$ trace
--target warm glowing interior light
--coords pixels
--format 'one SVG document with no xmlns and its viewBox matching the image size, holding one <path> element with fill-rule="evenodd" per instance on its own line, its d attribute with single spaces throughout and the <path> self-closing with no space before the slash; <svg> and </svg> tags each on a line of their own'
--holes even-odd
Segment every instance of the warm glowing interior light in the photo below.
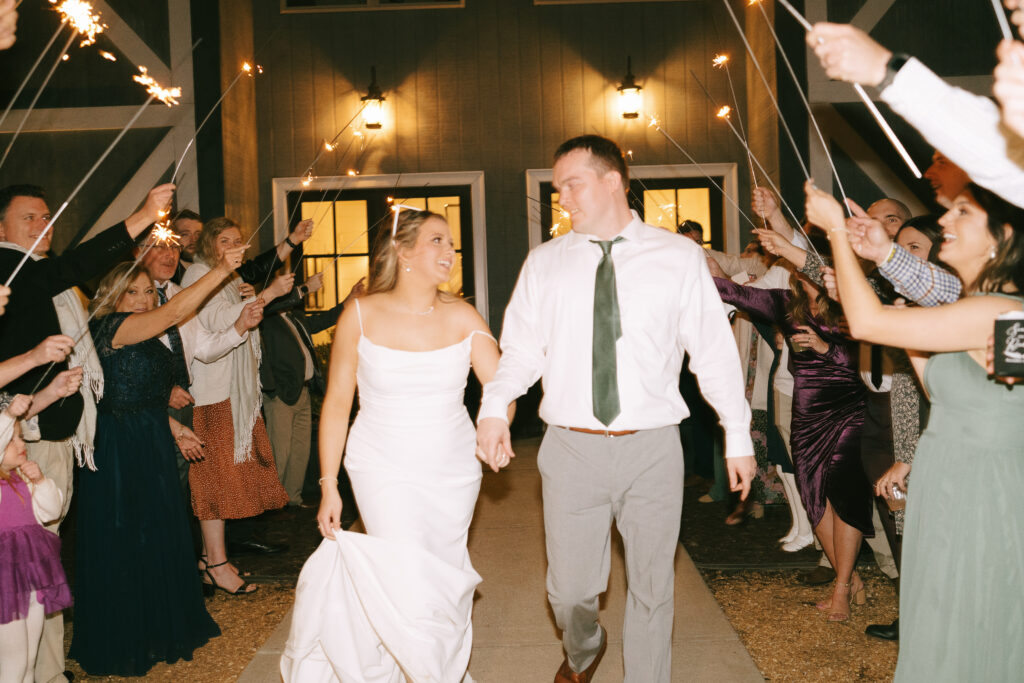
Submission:
<svg viewBox="0 0 1024 683">
<path fill-rule="evenodd" d="M 366 105 L 363 111 L 363 117 L 366 128 L 371 129 L 378 129 L 382 128 L 383 118 L 383 101 L 379 99 L 370 99 L 366 101 Z"/>
<path fill-rule="evenodd" d="M 620 105 L 623 118 L 633 119 L 638 118 L 642 105 L 641 89 L 638 85 L 634 87 L 624 87 L 619 89 L 620 97 Z"/>
</svg>

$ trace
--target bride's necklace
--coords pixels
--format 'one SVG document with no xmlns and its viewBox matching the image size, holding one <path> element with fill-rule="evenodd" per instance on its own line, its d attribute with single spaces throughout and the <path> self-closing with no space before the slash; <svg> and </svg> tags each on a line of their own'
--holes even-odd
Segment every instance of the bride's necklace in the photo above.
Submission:
<svg viewBox="0 0 1024 683">
<path fill-rule="evenodd" d="M 401 307 L 403 308 L 402 312 L 418 316 L 425 316 L 431 314 L 434 310 L 434 305 L 430 305 L 426 310 L 420 311 L 416 311 L 412 310 L 407 307 Z"/>
</svg>

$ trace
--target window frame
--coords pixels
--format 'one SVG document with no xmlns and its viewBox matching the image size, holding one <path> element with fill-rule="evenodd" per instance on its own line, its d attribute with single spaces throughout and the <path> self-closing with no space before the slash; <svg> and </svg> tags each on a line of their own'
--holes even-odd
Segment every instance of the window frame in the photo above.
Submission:
<svg viewBox="0 0 1024 683">
<path fill-rule="evenodd" d="M 686 179 L 691 178 L 704 179 L 708 176 L 723 178 L 722 188 L 724 192 L 732 201 L 724 200 L 723 213 L 724 225 L 723 236 L 724 242 L 723 251 L 727 253 L 738 254 L 741 248 L 738 203 L 738 168 L 736 163 L 709 163 L 705 164 L 635 165 L 629 167 L 631 179 Z M 529 245 L 532 250 L 543 242 L 541 211 L 551 211 L 534 200 L 542 200 L 540 193 L 541 184 L 553 182 L 553 171 L 549 168 L 544 169 L 527 169 L 526 176 L 528 231 Z"/>
<path fill-rule="evenodd" d="M 421 188 L 458 185 L 468 187 L 472 204 L 470 214 L 472 222 L 472 272 L 474 289 L 472 303 L 485 321 L 489 321 L 488 292 L 484 173 L 480 171 L 464 172 L 443 172 L 376 175 L 314 177 L 308 185 L 303 185 L 304 177 L 281 177 L 272 179 L 274 232 L 276 244 L 282 241 L 287 234 L 289 217 L 288 196 L 289 192 L 302 192 L 380 189 L 392 190 L 397 194 L 404 194 Z"/>
<path fill-rule="evenodd" d="M 296 8 L 287 6 L 287 0 L 280 0 L 280 14 L 305 14 L 322 13 L 406 10 L 465 9 L 465 0 L 441 4 L 437 4 L 431 0 L 421 0 L 414 2 L 393 5 L 381 4 L 381 0 L 366 0 L 367 4 L 363 6 L 344 7 L 340 6 L 335 7 L 329 6 Z"/>
</svg>

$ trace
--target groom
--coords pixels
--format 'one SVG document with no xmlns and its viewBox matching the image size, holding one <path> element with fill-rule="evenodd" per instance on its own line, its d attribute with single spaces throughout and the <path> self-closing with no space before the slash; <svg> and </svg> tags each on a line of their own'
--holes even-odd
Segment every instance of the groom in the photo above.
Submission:
<svg viewBox="0 0 1024 683">
<path fill-rule="evenodd" d="M 675 549 L 678 542 L 683 486 L 683 461 L 677 425 L 689 412 L 677 389 L 684 351 L 707 399 L 719 415 L 726 434 L 726 456 L 731 488 L 746 496 L 756 469 L 749 432 L 751 414 L 746 402 L 737 349 L 702 250 L 693 241 L 643 223 L 627 204 L 628 170 L 621 150 L 609 139 L 587 134 L 564 142 L 556 152 L 552 178 L 563 208 L 571 213 L 573 231 L 530 251 L 506 311 L 501 341 L 502 356 L 495 378 L 484 387 L 477 434 L 480 456 L 493 465 L 504 465 L 512 451 L 506 413 L 508 405 L 542 377 L 544 395 L 539 414 L 549 426 L 539 451 L 548 562 L 547 592 L 567 653 L 554 681 L 590 682 L 606 646 L 607 634 L 598 623 L 598 599 L 607 588 L 610 565 L 610 527 L 613 519 L 624 540 L 629 590 L 623 632 L 626 683 L 667 683 L 670 679 Z"/>
</svg>

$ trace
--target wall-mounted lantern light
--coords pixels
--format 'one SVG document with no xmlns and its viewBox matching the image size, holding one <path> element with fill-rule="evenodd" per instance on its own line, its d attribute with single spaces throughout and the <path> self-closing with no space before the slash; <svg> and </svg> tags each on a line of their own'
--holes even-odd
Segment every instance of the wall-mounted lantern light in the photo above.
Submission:
<svg viewBox="0 0 1024 683">
<path fill-rule="evenodd" d="M 362 97 L 361 100 L 365 105 L 363 111 L 363 117 L 366 129 L 381 129 L 383 120 L 383 103 L 385 99 L 376 79 L 376 73 L 375 66 L 371 68 L 371 83 L 369 87 L 367 95 Z"/>
<path fill-rule="evenodd" d="M 641 87 L 636 83 L 634 75 L 631 70 L 631 57 L 627 57 L 627 73 L 618 89 L 620 96 L 621 115 L 625 119 L 634 119 L 638 118 L 642 106 Z"/>
</svg>

